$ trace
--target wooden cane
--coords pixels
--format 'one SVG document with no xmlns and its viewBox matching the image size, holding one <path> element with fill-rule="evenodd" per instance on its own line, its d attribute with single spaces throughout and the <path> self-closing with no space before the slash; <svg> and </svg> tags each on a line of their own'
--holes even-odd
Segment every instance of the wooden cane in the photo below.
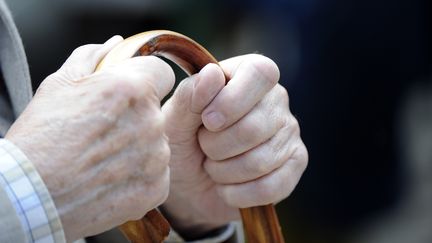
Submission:
<svg viewBox="0 0 432 243">
<path fill-rule="evenodd" d="M 113 65 L 131 57 L 141 55 L 154 55 L 163 57 L 172 61 L 184 70 L 188 75 L 192 75 L 198 72 L 206 65 L 210 63 L 218 63 L 216 59 L 205 49 L 200 45 L 191 39 L 185 36 L 175 32 L 163 30 L 155 30 L 141 33 L 128 38 L 123 41 L 111 50 L 99 64 L 96 70 L 101 69 L 109 65 Z M 246 238 L 249 243 L 283 243 L 284 241 L 278 219 L 273 205 L 265 205 L 256 207 L 240 209 Z M 127 239 L 134 243 L 161 243 L 168 236 L 170 228 L 169 223 L 157 210 L 154 209 L 147 213 L 145 217 L 140 220 L 127 222 L 119 227 Z"/>
</svg>

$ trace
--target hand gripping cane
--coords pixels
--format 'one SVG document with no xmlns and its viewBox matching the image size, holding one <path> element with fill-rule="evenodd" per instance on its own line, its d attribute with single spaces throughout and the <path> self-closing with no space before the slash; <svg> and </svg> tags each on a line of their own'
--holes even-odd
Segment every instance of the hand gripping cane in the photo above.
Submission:
<svg viewBox="0 0 432 243">
<path fill-rule="evenodd" d="M 105 66 L 115 64 L 125 59 L 140 55 L 154 55 L 163 57 L 172 61 L 184 70 L 188 75 L 192 75 L 198 72 L 206 65 L 210 63 L 217 63 L 217 61 L 210 53 L 197 43 L 191 39 L 185 36 L 175 32 L 162 30 L 155 30 L 141 33 L 128 38 L 123 41 L 111 50 L 99 64 L 95 70 L 103 69 Z M 284 241 L 276 213 L 272 204 L 269 205 L 240 209 L 246 238 L 249 243 L 283 243 Z M 120 229 L 129 240 L 134 243 L 161 243 L 168 236 L 170 228 L 169 223 L 155 208 L 149 212 L 140 220 L 127 222 L 120 226 Z"/>
</svg>

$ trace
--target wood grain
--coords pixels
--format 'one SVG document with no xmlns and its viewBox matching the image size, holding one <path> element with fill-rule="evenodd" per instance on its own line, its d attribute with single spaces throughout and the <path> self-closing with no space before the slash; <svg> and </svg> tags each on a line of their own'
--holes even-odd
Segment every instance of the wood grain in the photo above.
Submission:
<svg viewBox="0 0 432 243">
<path fill-rule="evenodd" d="M 245 231 L 245 236 L 248 243 L 283 243 L 284 240 L 279 222 L 275 209 L 273 205 L 266 205 L 262 206 L 240 209 L 243 224 Z"/>
<path fill-rule="evenodd" d="M 139 55 L 154 55 L 163 57 L 169 59 L 183 69 L 187 74 L 191 75 L 197 73 L 206 65 L 210 63 L 217 63 L 217 60 L 205 49 L 200 45 L 191 39 L 185 36 L 175 32 L 163 30 L 155 30 L 141 33 L 128 38 L 123 41 L 107 54 L 97 67 L 98 70 L 117 63 L 128 58 Z M 283 243 L 284 241 L 275 210 L 272 204 L 263 206 L 242 209 L 240 210 L 243 222 L 245 235 L 249 243 Z M 130 221 L 120 226 L 120 229 L 131 242 L 136 243 L 161 243 L 168 236 L 169 230 L 169 225 L 165 218 L 156 210 L 152 210 L 146 214 L 146 216 L 140 220 L 134 221 Z"/>
</svg>

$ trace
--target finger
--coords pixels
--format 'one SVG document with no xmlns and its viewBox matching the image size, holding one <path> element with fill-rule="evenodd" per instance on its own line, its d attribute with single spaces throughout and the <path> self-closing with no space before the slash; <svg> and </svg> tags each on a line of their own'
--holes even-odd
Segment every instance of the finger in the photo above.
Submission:
<svg viewBox="0 0 432 243">
<path fill-rule="evenodd" d="M 196 131 L 202 125 L 201 117 L 201 113 L 206 106 L 211 102 L 216 95 L 223 87 L 225 83 L 225 78 L 223 72 L 220 67 L 214 64 L 208 64 L 198 73 L 187 78 L 180 83 L 176 89 L 172 97 L 163 105 L 162 110 L 166 116 L 168 121 L 170 121 L 167 125 L 169 130 L 173 130 L 178 135 L 171 139 L 184 139 L 179 136 L 179 132 L 187 135 L 191 135 L 195 136 Z"/>
<path fill-rule="evenodd" d="M 244 208 L 279 202 L 288 196 L 293 190 L 297 184 L 307 164 L 307 153 L 304 145 L 300 145 L 295 151 L 292 157 L 282 166 L 271 173 L 265 176 L 253 181 L 240 184 L 222 185 L 218 185 L 217 188 L 219 195 L 227 204 L 233 207 Z"/>
<path fill-rule="evenodd" d="M 207 105 L 212 101 L 225 85 L 225 77 L 222 69 L 217 65 L 212 63 L 205 66 L 200 72 L 195 81 L 194 86 L 194 90 L 190 110 L 195 113 L 201 114 Z"/>
<path fill-rule="evenodd" d="M 80 81 L 84 82 L 91 79 L 94 82 L 106 82 L 111 81 L 111 83 L 106 85 L 111 85 L 116 88 L 112 92 L 114 92 L 118 89 L 125 89 L 134 94 L 130 96 L 143 97 L 150 97 L 153 93 L 160 101 L 170 92 L 174 85 L 175 81 L 175 76 L 173 71 L 169 65 L 160 58 L 153 56 L 141 56 L 124 60 L 120 63 L 112 66 L 108 66 L 103 70 L 95 72 L 94 74 L 85 78 Z"/>
<path fill-rule="evenodd" d="M 202 118 L 204 125 L 211 131 L 219 131 L 231 125 L 249 112 L 278 81 L 279 77 L 279 71 L 277 65 L 270 59 L 260 55 L 248 55 L 220 63 L 224 70 L 227 69 L 227 73 L 230 80 L 228 83 L 216 97 L 212 103 L 204 110 Z"/>
<path fill-rule="evenodd" d="M 266 95 L 263 100 L 256 105 L 247 115 L 233 125 L 220 132 L 213 132 L 204 128 L 199 130 L 198 136 L 200 145 L 204 153 L 210 158 L 217 161 L 227 159 L 241 154 L 259 145 L 274 136 L 277 132 L 285 123 L 288 111 L 287 101 L 287 97 L 280 89 L 284 89 L 278 86 Z"/>
<path fill-rule="evenodd" d="M 95 68 L 105 55 L 111 50 L 119 43 L 124 40 L 121 36 L 117 35 L 108 40 L 103 44 L 89 44 L 81 46 L 74 50 L 66 61 L 59 70 L 61 72 L 66 72 L 71 79 L 78 79 L 94 72 Z"/>
<path fill-rule="evenodd" d="M 215 182 L 219 184 L 226 184 L 243 183 L 257 179 L 268 174 L 282 166 L 292 155 L 299 139 L 299 131 L 297 123 L 294 118 L 292 124 L 284 126 L 277 134 L 268 141 L 249 151 L 233 158 L 222 161 L 216 161 L 209 159 L 204 162 L 204 167 L 206 171 Z"/>
</svg>

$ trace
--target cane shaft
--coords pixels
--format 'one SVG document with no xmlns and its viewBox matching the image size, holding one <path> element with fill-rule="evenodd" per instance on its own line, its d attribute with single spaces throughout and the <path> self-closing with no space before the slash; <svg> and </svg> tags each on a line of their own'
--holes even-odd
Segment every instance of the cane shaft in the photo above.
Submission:
<svg viewBox="0 0 432 243">
<path fill-rule="evenodd" d="M 206 65 L 210 63 L 217 63 L 217 60 L 206 50 L 201 46 L 189 38 L 180 34 L 174 32 L 161 30 L 145 32 L 126 39 L 109 52 L 105 58 L 98 65 L 97 70 L 109 65 L 115 64 L 137 55 L 152 55 L 161 56 L 174 62 L 186 72 L 190 75 L 197 73 Z M 272 205 L 241 209 L 240 211 L 242 216 L 245 234 L 249 243 L 284 243 L 275 209 Z M 169 225 L 165 218 L 157 210 L 151 210 L 142 220 L 130 221 L 120 226 L 121 230 L 130 241 L 134 243 L 160 243 L 165 239 L 169 232 Z"/>
</svg>

